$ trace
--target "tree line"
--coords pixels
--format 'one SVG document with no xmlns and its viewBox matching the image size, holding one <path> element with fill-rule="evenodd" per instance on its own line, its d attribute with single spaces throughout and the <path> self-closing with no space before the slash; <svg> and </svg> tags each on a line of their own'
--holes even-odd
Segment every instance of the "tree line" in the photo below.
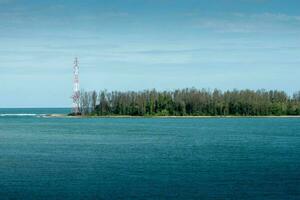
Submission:
<svg viewBox="0 0 300 200">
<path fill-rule="evenodd" d="M 94 115 L 98 116 L 117 115 L 144 116 L 232 116 L 260 116 L 283 115 L 300 115 L 300 91 L 291 96 L 287 95 L 284 91 L 272 90 L 239 90 L 223 91 L 216 89 L 212 91 L 205 89 L 188 88 L 171 91 L 146 90 L 137 92 L 133 91 L 122 92 L 116 91 L 109 92 L 105 90 L 98 92 L 94 91 L 90 92 L 80 91 L 79 110 L 81 115 Z"/>
</svg>

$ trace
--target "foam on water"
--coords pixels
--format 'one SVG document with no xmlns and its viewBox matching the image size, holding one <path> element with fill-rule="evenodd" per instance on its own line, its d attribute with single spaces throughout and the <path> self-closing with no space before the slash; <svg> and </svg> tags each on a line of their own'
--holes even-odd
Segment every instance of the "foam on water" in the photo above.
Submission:
<svg viewBox="0 0 300 200">
<path fill-rule="evenodd" d="M 70 108 L 0 108 L 0 116 L 1 118 L 8 117 L 6 118 L 23 117 L 28 117 L 32 118 L 37 117 L 46 117 L 47 115 L 56 114 L 64 114 L 69 113 Z"/>
<path fill-rule="evenodd" d="M 0 114 L 0 117 L 42 117 L 48 115 L 46 114 L 39 114 L 25 113 L 21 113 L 13 114 L 3 113 L 5 114 Z"/>
</svg>

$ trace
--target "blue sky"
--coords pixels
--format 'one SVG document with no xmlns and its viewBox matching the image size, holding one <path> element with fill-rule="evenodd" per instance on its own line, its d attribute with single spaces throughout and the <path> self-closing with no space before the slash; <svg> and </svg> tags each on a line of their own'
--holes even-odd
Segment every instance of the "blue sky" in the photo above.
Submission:
<svg viewBox="0 0 300 200">
<path fill-rule="evenodd" d="M 236 89 L 259 89 L 259 88 L 284 90 L 290 94 L 300 88 L 300 0 L 294 0 L 189 0 L 87 0 L 83 1 L 73 0 L 0 0 L 0 107 L 67 107 L 71 106 L 72 82 L 72 65 L 75 56 L 79 56 L 81 88 L 88 90 L 138 90 L 156 88 L 160 90 L 190 87 L 205 88 Z"/>
</svg>

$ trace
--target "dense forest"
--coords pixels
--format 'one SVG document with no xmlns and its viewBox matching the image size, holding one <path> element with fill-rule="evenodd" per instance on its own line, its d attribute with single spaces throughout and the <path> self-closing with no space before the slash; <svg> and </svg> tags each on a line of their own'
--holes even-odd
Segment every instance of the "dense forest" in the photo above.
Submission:
<svg viewBox="0 0 300 200">
<path fill-rule="evenodd" d="M 300 115 L 300 91 L 291 96 L 282 91 L 273 90 L 269 91 L 263 90 L 236 90 L 221 92 L 223 91 L 215 89 L 214 91 L 203 89 L 199 90 L 194 88 L 190 88 L 178 90 L 168 91 L 145 90 L 138 92 L 131 91 L 125 92 L 121 92 L 117 91 L 109 92 L 105 90 L 98 93 L 94 91 L 90 92 L 81 91 L 80 95 L 79 110 L 81 115 L 95 115 L 99 116 L 114 115 L 149 116 L 226 116 L 230 115 L 235 116 L 258 116 L 281 115 Z"/>
</svg>

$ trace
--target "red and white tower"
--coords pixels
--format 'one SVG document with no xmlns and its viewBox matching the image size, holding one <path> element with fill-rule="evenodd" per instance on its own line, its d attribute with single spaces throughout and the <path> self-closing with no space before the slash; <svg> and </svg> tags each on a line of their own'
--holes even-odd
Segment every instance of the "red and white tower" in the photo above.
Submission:
<svg viewBox="0 0 300 200">
<path fill-rule="evenodd" d="M 75 114 L 79 114 L 80 112 L 80 96 L 79 79 L 79 68 L 78 59 L 76 56 L 75 59 L 73 68 L 74 80 L 73 89 L 73 93 L 72 97 L 73 101 L 72 112 Z"/>
</svg>

